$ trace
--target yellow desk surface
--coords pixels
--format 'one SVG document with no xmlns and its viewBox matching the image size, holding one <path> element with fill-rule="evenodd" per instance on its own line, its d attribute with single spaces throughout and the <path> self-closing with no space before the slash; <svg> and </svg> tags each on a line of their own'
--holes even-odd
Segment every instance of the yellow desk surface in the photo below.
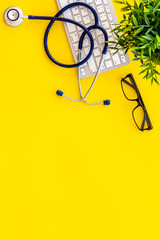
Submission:
<svg viewBox="0 0 160 240">
<path fill-rule="evenodd" d="M 150 82 L 145 81 L 138 74 L 140 67 L 138 62 L 133 62 L 129 65 L 100 75 L 89 99 L 91 101 L 110 99 L 112 104 L 108 107 L 102 106 L 88 106 L 82 103 L 74 103 L 59 97 L 55 93 L 59 88 L 71 97 L 78 98 L 77 69 L 62 69 L 51 62 L 46 55 L 43 46 L 43 38 L 47 22 L 43 21 L 31 21 L 25 20 L 23 24 L 15 29 L 6 25 L 3 20 L 3 12 L 10 6 L 18 6 L 23 9 L 25 15 L 31 14 L 36 15 L 54 15 L 58 9 L 55 0 L 38 1 L 24 0 L 4 0 L 0 4 L 0 133 L 0 239 L 5 240 L 83 240 L 116 240 L 141 240 L 160 239 L 160 162 L 159 146 L 160 136 L 160 88 L 155 83 L 152 87 Z M 142 132 L 138 131 L 133 121 L 131 113 L 136 104 L 126 100 L 121 90 L 120 79 L 132 71 L 134 75 L 149 113 L 154 129 L 150 131 Z M 49 42 L 51 51 L 58 59 L 66 62 L 73 60 L 62 24 L 56 22 L 55 29 L 51 31 Z M 87 89 L 91 79 L 85 79 L 82 86 Z M 120 6 L 115 4 L 118 17 L 120 19 Z"/>
</svg>

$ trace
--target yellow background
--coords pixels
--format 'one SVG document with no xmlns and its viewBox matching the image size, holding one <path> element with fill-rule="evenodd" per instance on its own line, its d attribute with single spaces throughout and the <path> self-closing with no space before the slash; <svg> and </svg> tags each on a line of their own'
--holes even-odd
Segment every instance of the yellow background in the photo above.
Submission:
<svg viewBox="0 0 160 240">
<path fill-rule="evenodd" d="M 104 239 L 133 240 L 160 239 L 160 187 L 160 162 L 159 148 L 160 132 L 160 88 L 155 83 L 151 88 L 150 81 L 142 80 L 142 76 L 137 75 L 140 70 L 138 61 L 129 65 L 112 71 L 101 74 L 88 100 L 95 101 L 106 99 L 111 99 L 111 106 L 88 106 L 82 103 L 74 103 L 64 98 L 58 97 L 55 93 L 57 89 L 61 89 L 71 97 L 78 98 L 77 69 L 62 69 L 51 62 L 46 55 L 43 46 L 43 36 L 48 22 L 42 21 L 31 21 L 25 20 L 23 24 L 15 29 L 6 25 L 3 20 L 3 12 L 10 6 L 18 6 L 23 9 L 25 15 L 31 14 L 36 15 L 54 15 L 58 9 L 55 0 L 38 1 L 24 0 L 6 0 L 0 2 L 0 221 L 0 239 L 5 240 L 45 239 L 64 240 L 91 240 Z M 131 112 L 135 105 L 126 100 L 121 90 L 120 79 L 131 71 L 134 75 L 149 113 L 154 129 L 146 132 L 140 132 L 136 127 L 131 116 Z M 55 27 L 50 36 L 49 43 L 53 55 L 64 62 L 73 60 L 62 24 L 56 22 Z M 119 20 L 121 15 L 119 5 L 114 3 Z M 82 80 L 84 89 L 88 86 L 91 79 Z"/>
</svg>

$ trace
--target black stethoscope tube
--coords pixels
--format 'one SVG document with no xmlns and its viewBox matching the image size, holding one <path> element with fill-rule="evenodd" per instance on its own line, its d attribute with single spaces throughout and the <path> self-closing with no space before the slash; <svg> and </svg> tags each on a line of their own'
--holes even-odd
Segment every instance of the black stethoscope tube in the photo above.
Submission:
<svg viewBox="0 0 160 240">
<path fill-rule="evenodd" d="M 53 17 L 35 16 L 28 15 L 28 19 L 41 20 L 51 20 L 51 21 L 48 26 L 45 33 L 44 40 L 44 44 L 45 50 L 47 54 L 51 61 L 58 65 L 62 67 L 69 68 L 78 67 L 84 64 L 91 56 L 93 52 L 94 46 L 94 41 L 92 36 L 88 29 L 86 28 L 81 24 L 77 22 L 70 19 L 65 18 Z M 61 63 L 54 59 L 50 53 L 48 46 L 48 38 L 49 32 L 52 26 L 55 21 L 67 22 L 70 23 L 74 24 L 83 29 L 88 36 L 90 40 L 91 46 L 90 45 L 90 50 L 88 54 L 85 59 L 84 59 L 80 62 L 73 64 L 65 64 Z"/>
<path fill-rule="evenodd" d="M 46 16 L 34 16 L 30 15 L 29 14 L 28 19 L 33 20 L 51 20 L 47 27 L 44 37 L 44 46 L 46 53 L 52 62 L 62 67 L 68 68 L 72 68 L 81 66 L 82 65 L 86 62 L 88 61 L 92 54 L 94 49 L 94 42 L 91 32 L 90 34 L 90 30 L 95 29 L 100 29 L 103 33 L 105 38 L 105 43 L 104 48 L 102 54 L 106 54 L 108 45 L 108 43 L 106 43 L 107 40 L 108 42 L 108 37 L 107 33 L 104 28 L 100 27 L 99 24 L 98 16 L 94 8 L 87 4 L 82 2 L 76 2 L 68 5 L 61 9 L 54 17 Z M 79 50 L 82 50 L 83 45 L 83 41 L 86 34 L 88 35 L 90 42 L 90 50 L 87 56 L 81 61 L 77 63 L 73 64 L 64 64 L 59 62 L 55 59 L 54 59 L 49 50 L 48 45 L 48 36 L 51 28 L 55 21 L 58 21 L 70 23 L 76 25 L 82 29 L 84 30 L 80 38 L 79 43 Z M 75 6 L 83 6 L 88 8 L 92 13 L 94 15 L 95 23 L 94 25 L 87 28 L 81 24 L 71 19 L 60 17 L 65 11 Z"/>
<path fill-rule="evenodd" d="M 95 29 L 100 29 L 98 30 L 102 31 L 103 34 L 105 39 L 104 50 L 103 48 L 102 54 L 106 54 L 107 52 L 108 42 L 107 44 L 108 38 L 108 36 L 106 31 L 105 30 L 105 29 L 98 25 L 94 25 L 92 26 L 91 26 L 87 28 L 89 31 Z M 81 36 L 79 42 L 79 49 L 82 49 L 83 43 L 84 38 L 86 34 L 86 32 L 84 31 Z"/>
<path fill-rule="evenodd" d="M 73 3 L 68 5 L 60 10 L 55 16 L 34 16 L 30 15 L 26 17 L 23 14 L 22 10 L 17 8 L 13 9 L 12 8 L 7 9 L 4 15 L 5 20 L 8 25 L 13 26 L 17 26 L 22 23 L 23 19 L 23 18 L 27 18 L 31 20 L 50 20 L 50 22 L 47 27 L 44 38 L 44 44 L 45 50 L 47 54 L 51 61 L 58 65 L 62 67 L 69 68 L 78 67 L 78 77 L 79 87 L 81 99 L 79 100 L 75 100 L 71 98 L 66 95 L 60 90 L 59 89 L 56 93 L 60 96 L 64 96 L 69 99 L 75 102 L 80 102 L 82 101 L 87 104 L 91 105 L 95 105 L 100 104 L 109 105 L 111 101 L 107 100 L 102 101 L 104 102 L 94 103 L 89 103 L 85 100 L 88 95 L 91 91 L 100 71 L 104 58 L 107 52 L 108 42 L 107 44 L 108 38 L 108 37 L 107 33 L 103 27 L 99 26 L 98 16 L 95 10 L 89 5 L 85 3 L 79 2 L 75 3 Z M 78 63 L 72 64 L 64 64 L 59 62 L 53 58 L 49 51 L 48 46 L 48 36 L 51 28 L 55 21 L 67 22 L 68 23 L 73 24 L 83 29 L 79 42 L 79 47 L 78 45 L 79 50 L 78 55 Z M 104 46 L 98 69 L 93 81 L 89 89 L 85 95 L 83 97 L 82 93 L 80 81 L 80 69 L 79 67 L 87 61 L 88 61 L 92 54 L 94 49 L 94 41 L 91 33 L 89 32 L 93 30 L 94 29 L 98 29 L 103 32 L 104 38 Z M 94 16 L 95 23 L 87 28 L 78 22 L 74 21 L 74 20 L 62 17 L 61 16 L 65 11 L 75 6 L 83 6 L 87 8 L 91 11 Z M 90 49 L 88 55 L 84 58 L 86 59 L 81 60 L 81 56 L 84 38 L 85 38 L 86 34 L 88 35 L 90 42 Z M 10 10 L 14 10 L 18 12 L 18 18 L 12 13 L 15 18 L 14 20 L 10 19 L 9 14 Z M 17 24 L 11 24 L 11 22 L 15 22 Z M 18 20 L 22 20 L 18 22 L 17 23 Z"/>
</svg>

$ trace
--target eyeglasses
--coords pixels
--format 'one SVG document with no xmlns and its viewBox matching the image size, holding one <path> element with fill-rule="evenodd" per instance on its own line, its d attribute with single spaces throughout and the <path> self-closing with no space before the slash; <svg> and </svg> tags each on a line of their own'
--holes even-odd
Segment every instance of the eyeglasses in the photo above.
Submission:
<svg viewBox="0 0 160 240">
<path fill-rule="evenodd" d="M 150 120 L 148 113 L 145 106 L 138 88 L 134 78 L 132 74 L 128 74 L 124 79 L 123 77 L 121 81 L 121 85 L 125 98 L 130 101 L 135 101 L 139 104 L 133 109 L 132 114 L 133 118 L 135 123 L 139 130 L 143 131 L 146 130 L 151 130 L 153 127 Z"/>
</svg>

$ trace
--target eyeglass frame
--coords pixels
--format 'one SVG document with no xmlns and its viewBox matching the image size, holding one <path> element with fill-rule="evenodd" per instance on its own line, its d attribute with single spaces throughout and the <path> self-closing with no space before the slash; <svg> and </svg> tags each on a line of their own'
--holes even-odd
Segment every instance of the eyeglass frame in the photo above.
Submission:
<svg viewBox="0 0 160 240">
<path fill-rule="evenodd" d="M 137 127 L 140 131 L 149 130 L 153 129 L 152 123 L 151 122 L 146 108 L 141 95 L 139 90 L 132 73 L 128 74 L 127 73 L 126 77 L 121 79 L 121 86 L 123 93 L 127 100 L 131 101 L 135 101 L 139 104 L 132 110 L 132 116 L 135 123 Z M 142 107 L 142 108 L 144 112 L 144 117 L 142 122 L 141 129 L 138 125 L 136 121 L 134 116 L 134 112 L 138 107 Z M 126 95 L 123 87 L 123 83 L 127 84 L 128 85 L 134 89 L 136 91 L 137 97 L 136 99 L 129 99 Z M 129 78 L 132 84 L 131 84 L 127 81 L 124 79 Z M 146 121 L 148 127 L 146 128 L 144 128 L 145 124 Z"/>
</svg>

